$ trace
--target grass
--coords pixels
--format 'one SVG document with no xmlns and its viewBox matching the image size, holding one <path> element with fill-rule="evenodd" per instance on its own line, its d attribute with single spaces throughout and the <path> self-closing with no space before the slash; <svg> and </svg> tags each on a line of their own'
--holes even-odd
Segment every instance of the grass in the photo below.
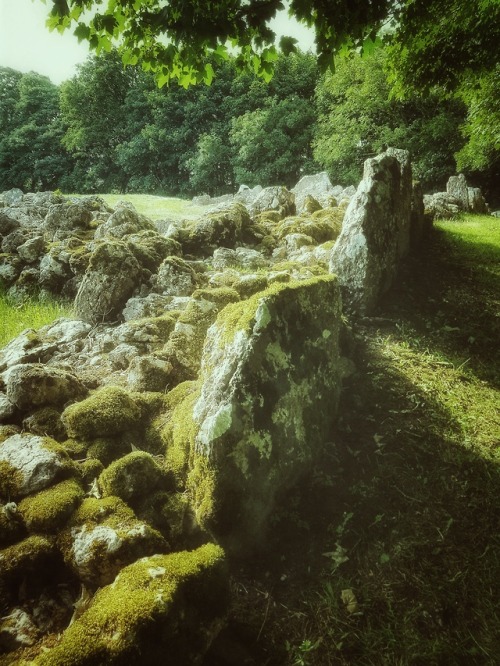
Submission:
<svg viewBox="0 0 500 666">
<path fill-rule="evenodd" d="M 0 292 L 0 346 L 1 348 L 25 329 L 30 328 L 37 329 L 52 322 L 56 319 L 62 317 L 72 317 L 72 307 L 70 304 L 48 299 L 40 300 L 35 297 L 26 300 L 21 303 L 12 300 L 5 294 Z"/>
<path fill-rule="evenodd" d="M 132 203 L 138 212 L 148 217 L 153 221 L 166 219 L 173 220 L 178 220 L 197 217 L 205 211 L 204 207 L 193 204 L 191 201 L 170 197 L 165 197 L 143 194 L 98 194 L 108 205 L 114 208 L 119 200 L 125 200 Z M 67 196 L 83 196 L 85 195 L 73 194 Z"/>
<path fill-rule="evenodd" d="M 354 325 L 357 372 L 349 380 L 342 398 L 341 419 L 333 430 L 327 454 L 310 476 L 286 496 L 266 544 L 250 564 L 240 564 L 233 572 L 233 609 L 229 626 L 214 646 L 205 666 L 238 663 L 223 656 L 239 650 L 239 663 L 272 665 L 347 666 L 440 666 L 497 664 L 500 647 L 500 615 L 497 591 L 500 578 L 500 469 L 499 379 L 498 268 L 500 264 L 500 222 L 487 217 L 466 217 L 457 221 L 437 223 L 421 256 L 409 258 L 397 287 L 388 294 L 376 315 Z"/>
</svg>

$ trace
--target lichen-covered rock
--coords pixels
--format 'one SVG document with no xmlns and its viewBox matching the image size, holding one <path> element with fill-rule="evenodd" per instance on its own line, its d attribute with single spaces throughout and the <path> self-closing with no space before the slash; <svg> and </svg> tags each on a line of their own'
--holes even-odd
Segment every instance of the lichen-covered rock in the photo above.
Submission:
<svg viewBox="0 0 500 666">
<path fill-rule="evenodd" d="M 17 254 L 4 254 L 0 256 L 0 280 L 2 284 L 8 286 L 11 284 L 17 279 L 23 268 L 23 262 Z"/>
<path fill-rule="evenodd" d="M 148 229 L 140 232 L 128 235 L 125 240 L 128 246 L 141 265 L 153 272 L 157 271 L 162 261 L 167 257 L 181 253 L 181 248 L 180 244 L 170 238 L 163 237 L 155 230 Z"/>
<path fill-rule="evenodd" d="M 263 190 L 249 207 L 253 217 L 265 211 L 277 211 L 282 218 L 288 215 L 294 215 L 296 210 L 295 205 L 295 195 L 286 188 L 281 186 L 266 187 Z"/>
<path fill-rule="evenodd" d="M 49 209 L 43 226 L 46 237 L 49 241 L 61 240 L 76 233 L 88 230 L 93 215 L 84 201 L 67 201 L 63 203 L 52 205 Z"/>
<path fill-rule="evenodd" d="M 96 247 L 91 256 L 88 268 L 80 285 L 75 301 L 75 311 L 78 318 L 90 323 L 96 323 L 115 320 L 141 281 L 142 269 L 136 258 L 126 244 L 121 241 L 104 241 Z"/>
<path fill-rule="evenodd" d="M 178 478 L 185 474 L 198 519 L 204 527 L 211 529 L 232 548 L 260 539 L 277 494 L 297 481 L 319 455 L 334 417 L 339 393 L 338 338 L 341 314 L 339 288 L 335 278 L 328 276 L 307 281 L 273 285 L 265 292 L 224 308 L 207 334 L 201 368 L 201 388 L 195 388 L 176 407 L 172 417 L 173 427 L 166 430 L 167 446 L 167 464 Z"/>
<path fill-rule="evenodd" d="M 0 392 L 0 423 L 4 422 L 14 415 L 15 410 L 15 406 L 3 392 Z"/>
<path fill-rule="evenodd" d="M 8 438 L 0 444 L 0 496 L 14 499 L 35 493 L 49 486 L 63 474 L 74 471 L 74 465 L 67 454 L 63 447 L 49 437 L 43 437 L 26 434 L 17 434 Z"/>
<path fill-rule="evenodd" d="M 468 203 L 470 212 L 477 214 L 487 214 L 488 210 L 488 207 L 480 188 L 472 187 L 468 187 Z"/>
<path fill-rule="evenodd" d="M 329 270 L 337 275 L 343 288 L 343 301 L 351 311 L 366 313 L 372 309 L 380 297 L 391 285 L 396 275 L 401 257 L 407 252 L 409 245 L 411 198 L 411 168 L 406 151 L 389 151 L 365 162 L 363 179 L 346 212 L 341 233 L 332 251 Z"/>
<path fill-rule="evenodd" d="M 154 293 L 150 293 L 145 297 L 133 297 L 128 300 L 122 312 L 122 316 L 126 322 L 131 320 L 149 317 L 155 317 L 159 316 L 165 311 L 173 299 L 170 297 Z"/>
<path fill-rule="evenodd" d="M 164 391 L 169 383 L 173 367 L 170 361 L 154 355 L 148 355 L 144 356 L 136 356 L 131 362 L 128 368 L 127 379 L 128 386 L 134 391 Z"/>
<path fill-rule="evenodd" d="M 331 206 L 331 199 L 335 196 L 334 192 L 334 188 L 326 172 L 322 172 L 317 174 L 304 176 L 291 191 L 294 193 L 297 212 L 299 214 L 306 212 L 315 212 L 312 210 L 307 210 L 308 197 L 312 197 L 322 207 Z"/>
<path fill-rule="evenodd" d="M 43 236 L 34 236 L 36 237 L 30 238 L 17 248 L 17 252 L 22 259 L 28 263 L 32 263 L 38 260 L 43 255 L 45 248 L 45 242 Z"/>
<path fill-rule="evenodd" d="M 38 640 L 40 633 L 29 614 L 23 608 L 15 608 L 10 610 L 9 615 L 0 619 L 0 651 L 12 651 L 19 647 L 24 647 L 33 645 Z"/>
<path fill-rule="evenodd" d="M 12 188 L 12 189 L 5 191 L 1 193 L 2 200 L 6 206 L 12 206 L 19 205 L 23 200 L 24 195 L 23 191 L 19 188 Z"/>
<path fill-rule="evenodd" d="M 195 666 L 201 663 L 204 654 L 222 626 L 228 608 L 229 594 L 223 550 L 217 546 L 208 543 L 194 551 L 147 557 L 122 569 L 112 585 L 107 586 L 97 592 L 88 610 L 64 632 L 59 643 L 36 660 L 39 666 L 81 665 L 100 664 L 140 666 L 152 666 L 164 662 L 167 654 L 169 662 L 178 666 Z"/>
<path fill-rule="evenodd" d="M 81 402 L 73 404 L 66 408 L 61 417 L 63 423 L 69 436 L 84 440 L 88 440 L 98 437 L 112 436 L 130 429 L 138 425 L 142 415 L 140 407 L 127 391 L 117 386 L 109 386 L 98 390 Z"/>
<path fill-rule="evenodd" d="M 243 204 L 235 203 L 230 208 L 210 213 L 198 220 L 189 224 L 184 230 L 179 230 L 179 235 L 174 237 L 181 243 L 184 253 L 196 256 L 209 256 L 219 247 L 234 248 L 237 243 L 251 223 L 249 213 Z"/>
<path fill-rule="evenodd" d="M 166 258 L 160 265 L 156 279 L 156 288 L 165 296 L 190 296 L 197 286 L 197 278 L 195 272 L 188 262 L 178 257 L 171 256 Z"/>
<path fill-rule="evenodd" d="M 115 210 L 104 223 L 99 226 L 95 233 L 95 239 L 112 238 L 120 239 L 127 235 L 134 234 L 143 231 L 155 231 L 154 224 L 144 216 L 139 214 L 131 202 L 121 201 L 117 203 Z"/>
<path fill-rule="evenodd" d="M 202 350 L 208 328 L 213 322 L 220 311 L 228 304 L 239 300 L 239 294 L 233 289 L 225 288 L 217 289 L 201 289 L 194 292 L 190 301 L 184 312 L 180 316 L 162 354 L 172 365 L 172 385 L 183 381 L 195 379 L 199 370 Z"/>
<path fill-rule="evenodd" d="M 456 176 L 451 176 L 448 180 L 446 187 L 447 194 L 458 202 L 458 204 L 463 211 L 468 211 L 469 207 L 468 188 L 466 179 L 463 173 Z"/>
<path fill-rule="evenodd" d="M 135 514 L 123 501 L 116 497 L 109 497 L 101 499 L 91 497 L 85 499 L 74 513 L 66 530 L 60 537 L 60 542 L 66 562 L 78 575 L 83 582 L 92 587 L 97 587 L 111 583 L 122 568 L 139 558 L 157 553 L 168 552 L 169 546 L 160 533 L 136 518 Z"/>
<path fill-rule="evenodd" d="M 84 386 L 75 375 L 67 371 L 39 363 L 27 363 L 13 366 L 4 374 L 7 398 L 20 410 L 26 410 L 30 408 L 48 405 L 60 405 L 83 398 L 87 392 Z"/>
</svg>

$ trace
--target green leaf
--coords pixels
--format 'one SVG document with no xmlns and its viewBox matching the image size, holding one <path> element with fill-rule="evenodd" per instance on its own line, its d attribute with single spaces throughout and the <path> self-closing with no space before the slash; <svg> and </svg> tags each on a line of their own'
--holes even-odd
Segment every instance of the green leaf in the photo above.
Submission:
<svg viewBox="0 0 500 666">
<path fill-rule="evenodd" d="M 279 47 L 285 56 L 287 56 L 291 53 L 297 52 L 297 46 L 298 40 L 294 38 L 290 37 L 283 36 L 280 40 Z"/>
<path fill-rule="evenodd" d="M 390 556 L 386 553 L 382 553 L 380 556 L 379 560 L 380 564 L 385 564 L 389 562 L 390 560 Z"/>
<path fill-rule="evenodd" d="M 205 66 L 204 70 L 203 81 L 206 85 L 211 85 L 214 75 L 214 71 L 212 65 L 208 62 Z"/>
<path fill-rule="evenodd" d="M 81 42 L 88 39 L 90 35 L 90 28 L 83 23 L 79 23 L 77 27 L 75 29 L 73 34 L 77 37 L 79 42 Z"/>
</svg>

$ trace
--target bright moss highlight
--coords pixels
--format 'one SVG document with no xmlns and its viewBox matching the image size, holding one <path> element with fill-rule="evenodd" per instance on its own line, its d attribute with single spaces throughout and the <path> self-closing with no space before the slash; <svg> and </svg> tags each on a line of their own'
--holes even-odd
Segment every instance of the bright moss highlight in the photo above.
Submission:
<svg viewBox="0 0 500 666">
<path fill-rule="evenodd" d="M 41 491 L 35 495 L 25 498 L 19 503 L 18 508 L 29 532 L 54 532 L 63 527 L 84 496 L 84 492 L 80 484 L 74 479 L 68 479 L 47 489 Z"/>
<path fill-rule="evenodd" d="M 61 417 L 69 436 L 87 440 L 99 437 L 112 436 L 126 431 L 137 426 L 142 416 L 140 408 L 125 389 L 115 386 L 108 386 L 98 390 L 85 400 L 70 406 L 64 411 Z"/>
<path fill-rule="evenodd" d="M 148 494 L 167 482 L 164 472 L 149 453 L 142 451 L 137 451 L 129 454 L 112 463 L 103 471 L 98 480 L 99 487 L 104 495 L 110 495 L 119 497 L 127 502 L 137 500 L 141 495 Z"/>
<path fill-rule="evenodd" d="M 123 569 L 112 584 L 103 588 L 96 593 L 90 608 L 63 633 L 60 644 L 38 658 L 38 666 L 78 666 L 115 663 L 135 665 L 151 663 L 163 663 L 167 654 L 169 663 L 187 666 L 195 662 L 207 647 L 213 632 L 225 615 L 228 604 L 228 589 L 223 550 L 214 544 L 208 544 L 192 552 L 181 552 L 144 558 Z"/>
</svg>

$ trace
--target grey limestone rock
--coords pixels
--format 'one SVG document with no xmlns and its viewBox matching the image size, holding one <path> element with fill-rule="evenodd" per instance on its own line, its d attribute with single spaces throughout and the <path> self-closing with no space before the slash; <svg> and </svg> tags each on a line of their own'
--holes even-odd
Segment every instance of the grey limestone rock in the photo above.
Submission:
<svg viewBox="0 0 500 666">
<path fill-rule="evenodd" d="M 252 217 L 265 211 L 277 211 L 281 217 L 295 214 L 295 195 L 286 188 L 282 186 L 266 187 L 262 191 L 250 206 Z"/>
<path fill-rule="evenodd" d="M 391 285 L 397 273 L 400 260 L 408 250 L 410 241 L 411 183 L 411 168 L 406 151 L 389 151 L 366 161 L 362 180 L 346 211 L 341 233 L 332 251 L 329 269 L 338 276 L 343 289 L 343 299 L 348 309 L 357 313 L 367 313 L 374 307 L 380 297 Z"/>
<path fill-rule="evenodd" d="M 11 367 L 4 375 L 6 386 L 6 393 L 9 400 L 21 410 L 47 405 L 62 405 L 67 402 L 83 398 L 86 393 L 86 389 L 74 374 L 40 363 L 27 363 Z"/>
<path fill-rule="evenodd" d="M 12 470 L 15 475 L 14 499 L 35 493 L 51 485 L 60 474 L 70 466 L 69 458 L 62 451 L 55 448 L 56 442 L 50 438 L 25 434 L 17 434 L 10 437 L 0 444 L 0 463 L 6 463 Z"/>
<path fill-rule="evenodd" d="M 140 265 L 132 253 L 122 241 L 104 241 L 97 245 L 91 256 L 89 265 L 78 290 L 75 300 L 75 312 L 79 318 L 89 323 L 96 323 L 116 320 L 127 301 L 141 282 L 142 270 Z"/>
</svg>

